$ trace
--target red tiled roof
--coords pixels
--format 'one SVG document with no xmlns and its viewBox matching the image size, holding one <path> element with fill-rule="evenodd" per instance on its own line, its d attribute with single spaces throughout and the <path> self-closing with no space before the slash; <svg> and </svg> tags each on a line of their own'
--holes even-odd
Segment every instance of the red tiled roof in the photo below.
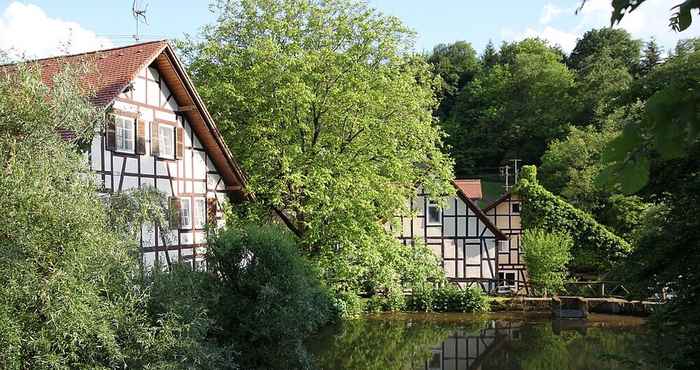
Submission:
<svg viewBox="0 0 700 370">
<path fill-rule="evenodd" d="M 91 102 L 99 107 L 108 107 L 114 100 L 137 76 L 140 71 L 153 63 L 157 66 L 179 105 L 194 105 L 196 109 L 183 112 L 209 151 L 216 166 L 222 173 L 226 183 L 231 186 L 233 191 L 244 197 L 253 196 L 245 192 L 245 175 L 231 153 L 183 67 L 166 40 L 160 40 L 97 51 L 28 61 L 28 63 L 36 63 L 41 67 L 42 81 L 49 86 L 53 84 L 53 76 L 67 65 L 79 65 L 85 62 L 89 71 L 80 77 L 82 86 L 96 93 Z M 11 72 L 15 65 L 0 65 L 0 72 Z M 65 138 L 72 134 L 68 132 L 59 132 Z"/>
<path fill-rule="evenodd" d="M 137 73 L 147 66 L 165 49 L 168 44 L 166 40 L 160 40 L 121 47 L 72 55 L 54 57 L 29 61 L 29 63 L 36 63 L 41 67 L 42 79 L 45 84 L 51 85 L 53 81 L 53 76 L 67 65 L 77 65 L 83 63 L 87 63 L 92 66 L 86 74 L 81 77 L 81 83 L 95 92 L 95 97 L 91 99 L 94 104 L 101 107 L 109 105 L 118 94 L 136 77 Z"/>
<path fill-rule="evenodd" d="M 454 181 L 457 187 L 469 198 L 473 200 L 477 200 L 482 198 L 482 192 L 481 183 L 480 179 L 456 179 Z"/>
</svg>

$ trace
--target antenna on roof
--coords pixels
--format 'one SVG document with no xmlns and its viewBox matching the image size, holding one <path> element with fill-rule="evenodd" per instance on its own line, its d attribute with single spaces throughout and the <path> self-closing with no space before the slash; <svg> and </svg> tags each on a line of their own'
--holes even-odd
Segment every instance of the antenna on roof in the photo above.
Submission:
<svg viewBox="0 0 700 370">
<path fill-rule="evenodd" d="M 148 21 L 146 15 L 148 8 L 148 3 L 145 4 L 145 8 L 138 0 L 134 0 L 132 6 L 132 14 L 135 20 L 136 26 L 136 33 L 132 36 L 136 41 L 140 41 L 139 24 L 141 21 L 148 26 Z"/>
</svg>

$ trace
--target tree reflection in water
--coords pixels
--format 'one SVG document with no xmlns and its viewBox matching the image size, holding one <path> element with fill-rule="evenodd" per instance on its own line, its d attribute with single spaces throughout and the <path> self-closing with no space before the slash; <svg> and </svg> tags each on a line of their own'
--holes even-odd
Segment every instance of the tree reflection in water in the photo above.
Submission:
<svg viewBox="0 0 700 370">
<path fill-rule="evenodd" d="M 559 321 L 521 316 L 487 316 L 431 314 L 405 315 L 385 315 L 350 321 L 326 330 L 311 341 L 309 347 L 315 358 L 316 365 L 321 369 L 404 370 L 504 370 L 527 369 L 550 370 L 617 369 L 661 369 L 660 364 L 653 364 L 649 349 L 653 340 L 646 333 L 641 320 L 630 318 L 596 316 L 590 321 Z"/>
</svg>

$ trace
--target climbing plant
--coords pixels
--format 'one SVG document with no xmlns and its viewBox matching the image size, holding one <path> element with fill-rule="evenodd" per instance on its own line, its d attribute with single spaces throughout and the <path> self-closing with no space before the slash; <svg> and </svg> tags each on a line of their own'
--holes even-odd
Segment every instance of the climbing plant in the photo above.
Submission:
<svg viewBox="0 0 700 370">
<path fill-rule="evenodd" d="M 588 213 L 576 208 L 561 198 L 550 192 L 536 181 L 536 166 L 525 166 L 522 170 L 520 179 L 513 190 L 528 200 L 523 204 L 522 215 L 523 229 L 530 229 L 538 228 L 552 232 L 556 232 L 570 235 L 574 243 L 572 250 L 573 259 L 570 265 L 570 270 L 577 272 L 588 272 L 601 273 L 607 271 L 631 251 L 630 244 L 599 223 Z"/>
</svg>

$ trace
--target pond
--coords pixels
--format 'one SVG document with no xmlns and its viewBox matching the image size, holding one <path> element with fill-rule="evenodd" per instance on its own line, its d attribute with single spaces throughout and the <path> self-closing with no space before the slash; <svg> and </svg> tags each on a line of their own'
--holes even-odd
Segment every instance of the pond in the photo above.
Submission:
<svg viewBox="0 0 700 370">
<path fill-rule="evenodd" d="M 478 315 L 462 314 L 385 314 L 347 321 L 324 330 L 307 343 L 317 367 L 321 369 L 380 369 L 465 370 L 469 369 L 492 370 L 528 369 L 547 370 L 620 369 L 659 369 L 658 364 L 654 364 L 649 349 L 654 347 L 653 338 L 647 333 L 643 319 L 633 317 L 593 315 L 587 320 L 553 320 L 545 315 L 503 314 Z"/>
</svg>

